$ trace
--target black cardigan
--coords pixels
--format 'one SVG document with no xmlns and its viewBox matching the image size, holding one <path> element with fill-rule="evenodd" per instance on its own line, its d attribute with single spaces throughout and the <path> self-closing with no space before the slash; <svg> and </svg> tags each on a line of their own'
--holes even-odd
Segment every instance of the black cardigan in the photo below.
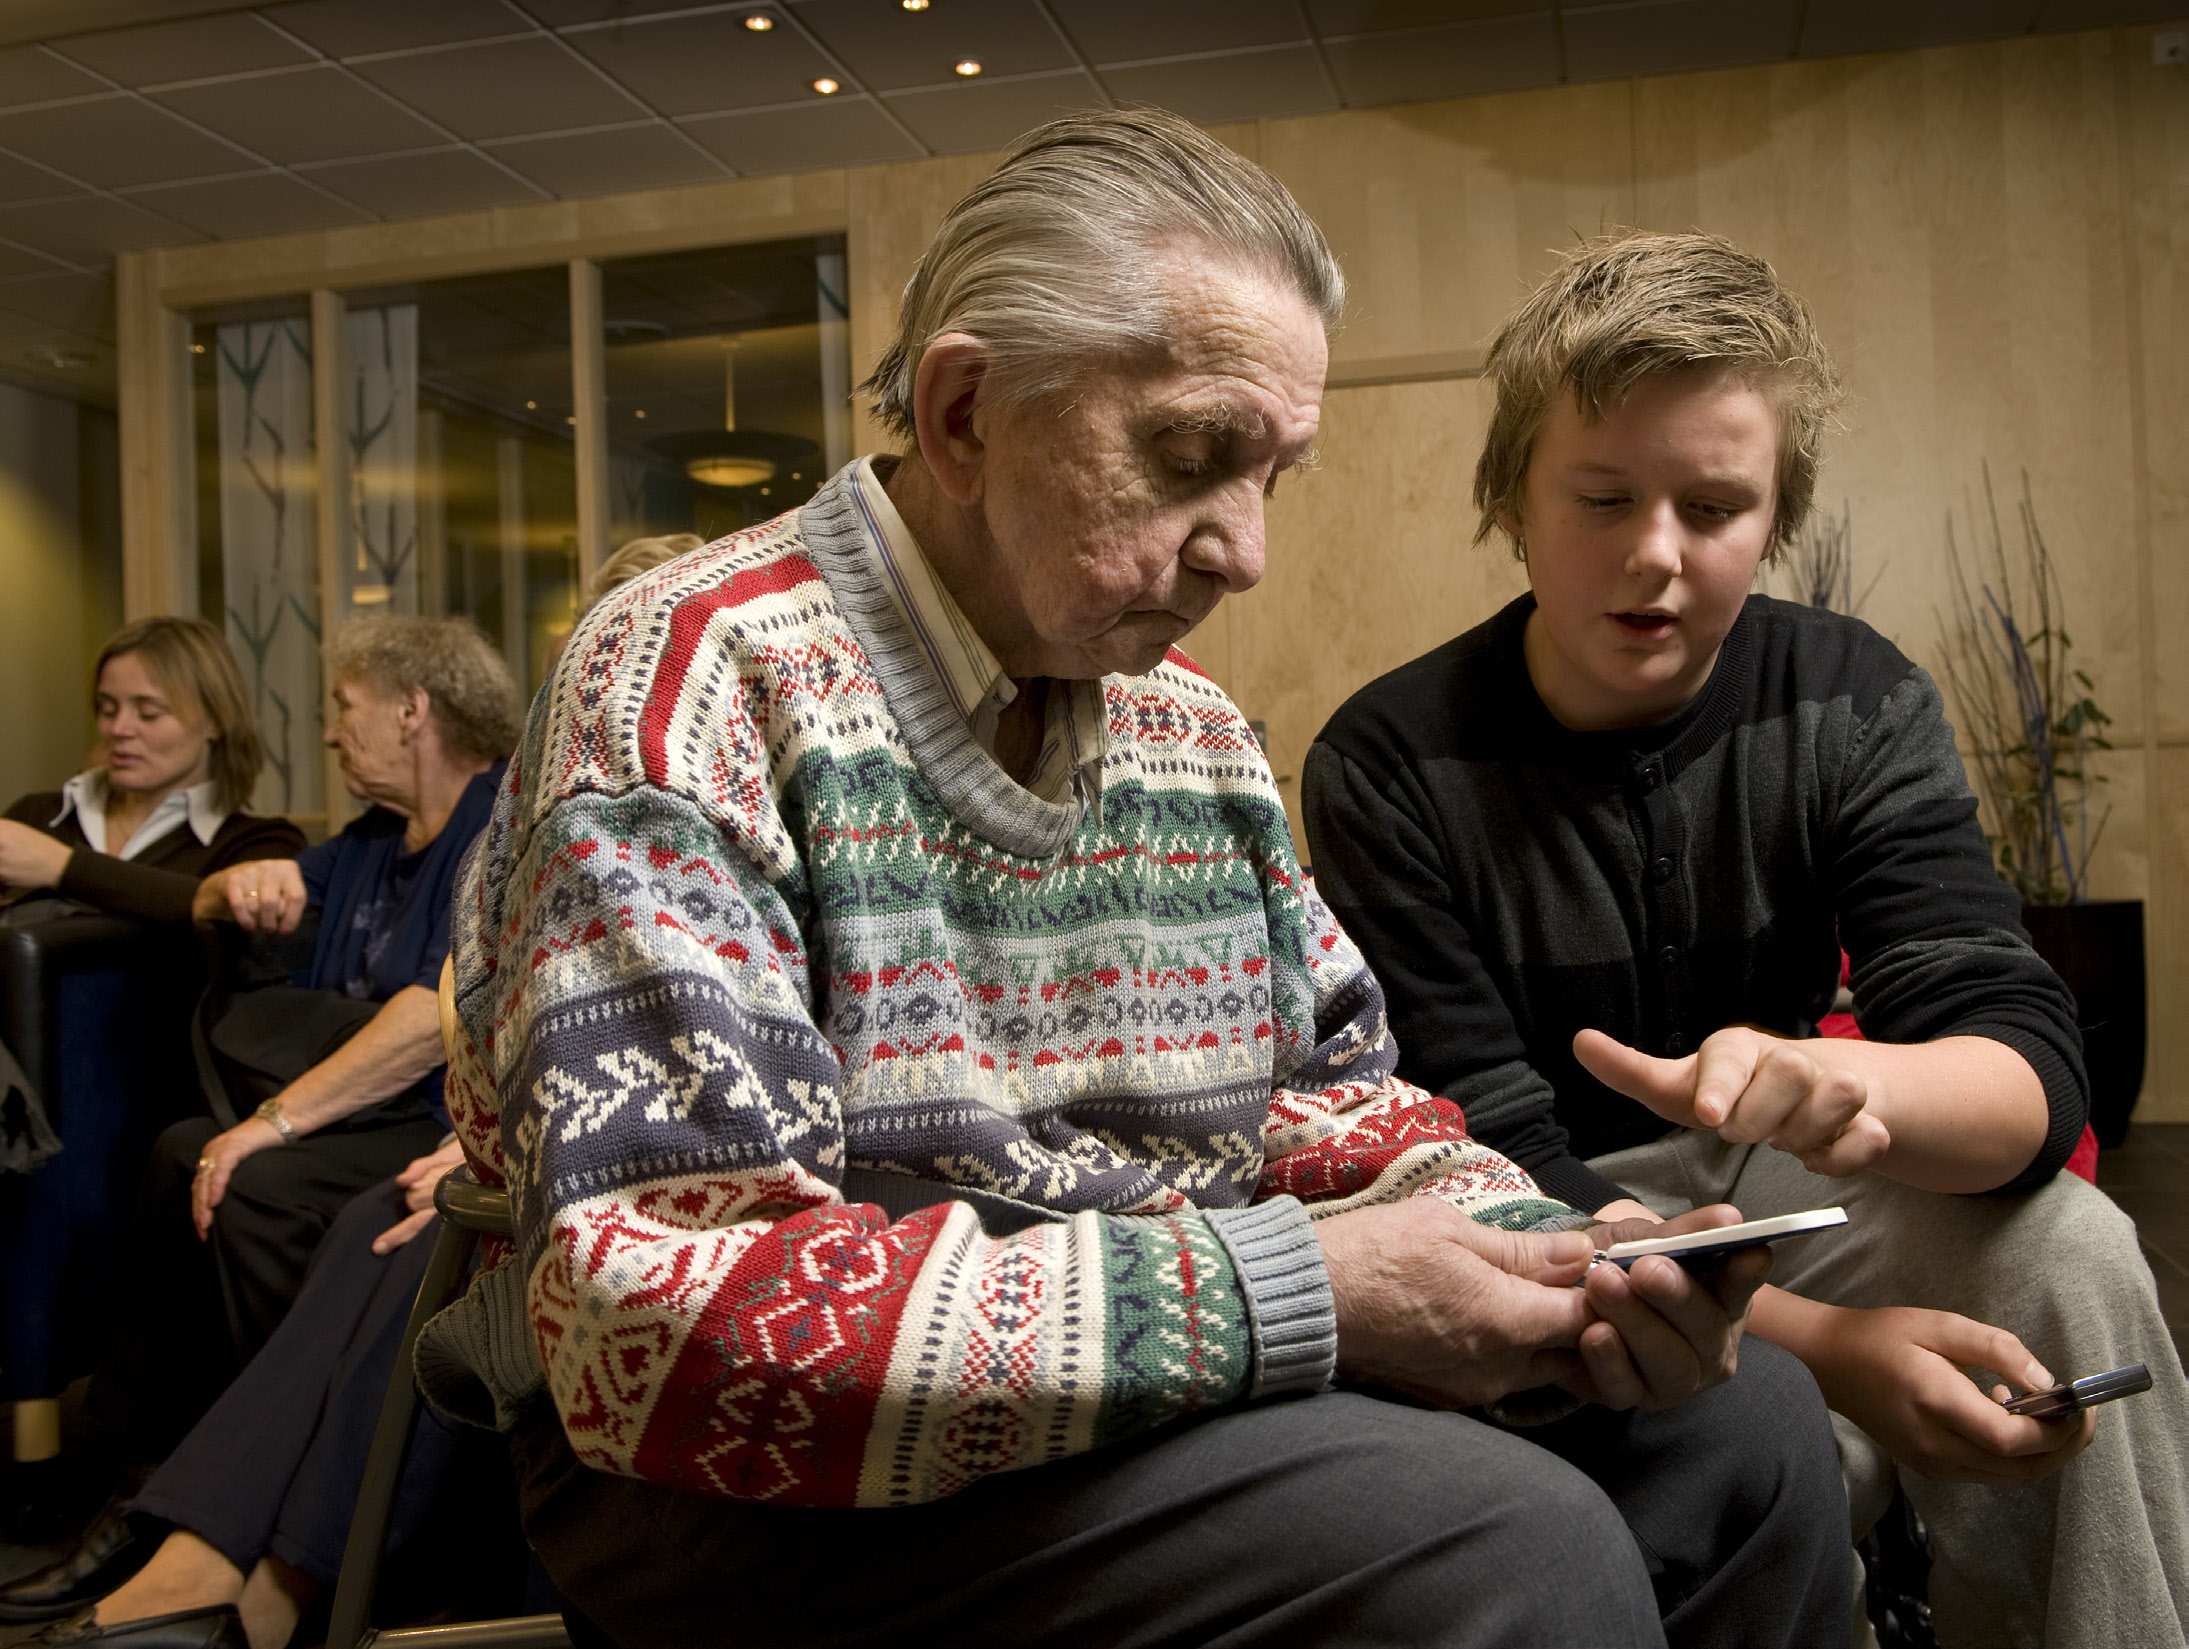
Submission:
<svg viewBox="0 0 2189 1649">
<path fill-rule="evenodd" d="M 1995 874 L 1939 696 L 1929 677 L 1867 625 L 1822 611 L 1752 596 L 1728 637 L 1707 686 L 1677 717 L 1649 729 L 1574 733 L 1552 719 L 1528 679 L 1521 640 L 1533 599 L 1525 596 L 1477 629 L 1366 687 L 1334 715 L 1305 762 L 1303 803 L 1317 885 L 1385 987 L 1403 1075 L 1461 1104 L 1473 1135 L 1527 1166 L 1551 1193 L 1590 1210 L 1624 1193 L 1583 1160 L 1659 1136 L 1666 1124 L 1584 1072 L 1570 1051 L 1575 1030 L 1590 1025 L 1656 1055 L 1682 1056 L 1719 1027 L 1744 1023 L 1804 1035 L 1828 1009 L 1846 948 L 1859 1026 L 1873 1041 L 1920 1042 L 1955 1034 L 1985 1034 L 2021 1052 L 2042 1080 L 2050 1109 L 2049 1137 L 2013 1186 L 2041 1183 L 2064 1161 L 2082 1130 L 2088 1097 L 2071 997 L 2026 940 L 2014 894 Z"/>
<path fill-rule="evenodd" d="M 239 862 L 293 857 L 306 845 L 301 831 L 285 818 L 229 813 L 210 842 L 201 844 L 185 818 L 129 861 L 90 847 L 73 810 L 58 826 L 49 823 L 62 807 L 59 791 L 28 794 L 8 809 L 5 818 L 29 825 L 74 849 L 56 892 L 112 913 L 159 923 L 188 923 L 197 886 L 204 876 Z"/>
</svg>

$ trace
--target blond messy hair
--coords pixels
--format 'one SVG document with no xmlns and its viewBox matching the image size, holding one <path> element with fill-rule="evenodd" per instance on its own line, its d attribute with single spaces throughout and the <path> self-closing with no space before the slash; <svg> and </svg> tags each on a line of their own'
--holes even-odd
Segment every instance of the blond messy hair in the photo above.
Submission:
<svg viewBox="0 0 2189 1649">
<path fill-rule="evenodd" d="M 1602 419 L 1648 378 L 1704 367 L 1727 366 L 1775 404 L 1780 428 L 1777 501 L 1770 541 L 1773 560 L 1792 542 L 1812 508 L 1823 438 L 1844 393 L 1807 305 L 1782 285 L 1771 265 L 1719 237 L 1698 233 L 1636 232 L 1593 238 L 1576 247 L 1506 322 L 1491 344 L 1484 371 L 1496 388 L 1496 404 L 1474 479 L 1478 543 L 1499 526 L 1500 513 L 1521 519 L 1533 446 L 1555 404 L 1569 396 L 1591 421 Z"/>
</svg>

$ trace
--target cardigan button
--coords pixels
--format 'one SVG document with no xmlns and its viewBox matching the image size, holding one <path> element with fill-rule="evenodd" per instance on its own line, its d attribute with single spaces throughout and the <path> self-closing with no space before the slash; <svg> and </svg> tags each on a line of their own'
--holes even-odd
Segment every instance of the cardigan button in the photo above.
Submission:
<svg viewBox="0 0 2189 1649">
<path fill-rule="evenodd" d="M 1679 948 L 1672 945 L 1665 945 L 1659 952 L 1659 959 L 1661 964 L 1668 968 L 1674 967 L 1679 963 L 1681 955 Z"/>
<path fill-rule="evenodd" d="M 1653 860 L 1652 870 L 1655 877 L 1660 883 L 1672 879 L 1676 867 L 1671 856 L 1660 855 Z"/>
<path fill-rule="evenodd" d="M 1687 1048 L 1687 1041 L 1683 1033 L 1673 1032 L 1667 1037 L 1666 1046 L 1669 1055 L 1676 1058 L 1685 1055 Z"/>
</svg>

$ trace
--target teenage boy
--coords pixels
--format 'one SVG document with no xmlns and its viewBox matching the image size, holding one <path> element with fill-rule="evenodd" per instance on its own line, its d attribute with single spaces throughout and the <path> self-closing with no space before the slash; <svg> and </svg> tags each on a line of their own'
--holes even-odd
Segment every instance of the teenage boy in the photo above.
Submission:
<svg viewBox="0 0 2189 1649">
<path fill-rule="evenodd" d="M 1488 359 L 1498 401 L 1473 489 L 1482 535 L 1504 532 L 1533 589 L 1475 630 L 1371 684 L 1338 711 L 1307 758 L 1304 805 L 1318 886 L 1385 985 L 1405 1076 L 1463 1106 L 1472 1134 L 1524 1164 L 1552 1194 L 1611 1219 L 1727 1201 L 1752 1218 L 1841 1203 L 1851 1225 L 1784 1247 L 1749 1324 L 1808 1364 L 1833 1408 L 1890 1452 L 1933 1537 L 1933 1613 L 1946 1645 L 2180 1645 L 2189 1583 L 2189 1395 L 2130 1222 L 2101 1193 L 2058 1171 L 2083 1128 L 2087 1096 L 2070 996 L 2029 945 L 1989 856 L 1936 688 L 1924 672 L 1858 620 L 1748 594 L 1757 572 L 1803 525 L 1838 384 L 1808 312 L 1764 263 L 1711 236 L 1633 234 L 1579 247 L 1501 330 Z M 2155 1388 L 2105 1413 L 2047 1424 L 2006 1414 L 1997 1396 L 2133 1362 L 2149 1364 Z M 1845 946 L 1863 1041 L 1814 1040 Z"/>
</svg>

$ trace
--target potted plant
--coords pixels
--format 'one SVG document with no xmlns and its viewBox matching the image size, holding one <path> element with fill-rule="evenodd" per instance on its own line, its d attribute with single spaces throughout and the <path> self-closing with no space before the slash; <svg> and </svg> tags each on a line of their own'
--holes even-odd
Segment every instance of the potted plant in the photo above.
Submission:
<svg viewBox="0 0 2189 1649">
<path fill-rule="evenodd" d="M 1965 560 L 1949 514 L 1946 539 L 1954 575 L 1952 616 L 1941 620 L 1944 674 L 1958 717 L 1999 874 L 2018 891 L 2033 944 L 2074 992 L 2092 1087 L 2092 1123 L 2102 1146 L 2121 1144 L 2143 1079 L 2146 1031 L 2143 902 L 2090 899 L 2089 865 L 2110 811 L 2093 797 L 2105 776 L 2093 771 L 2093 755 L 2112 748 L 2104 733 L 2111 720 L 2095 700 L 2091 677 L 2073 663 L 2060 579 L 2037 519 L 2026 471 L 2018 506 L 2020 552 L 2010 553 L 1986 466 L 1982 480 L 1987 537 Z"/>
</svg>

